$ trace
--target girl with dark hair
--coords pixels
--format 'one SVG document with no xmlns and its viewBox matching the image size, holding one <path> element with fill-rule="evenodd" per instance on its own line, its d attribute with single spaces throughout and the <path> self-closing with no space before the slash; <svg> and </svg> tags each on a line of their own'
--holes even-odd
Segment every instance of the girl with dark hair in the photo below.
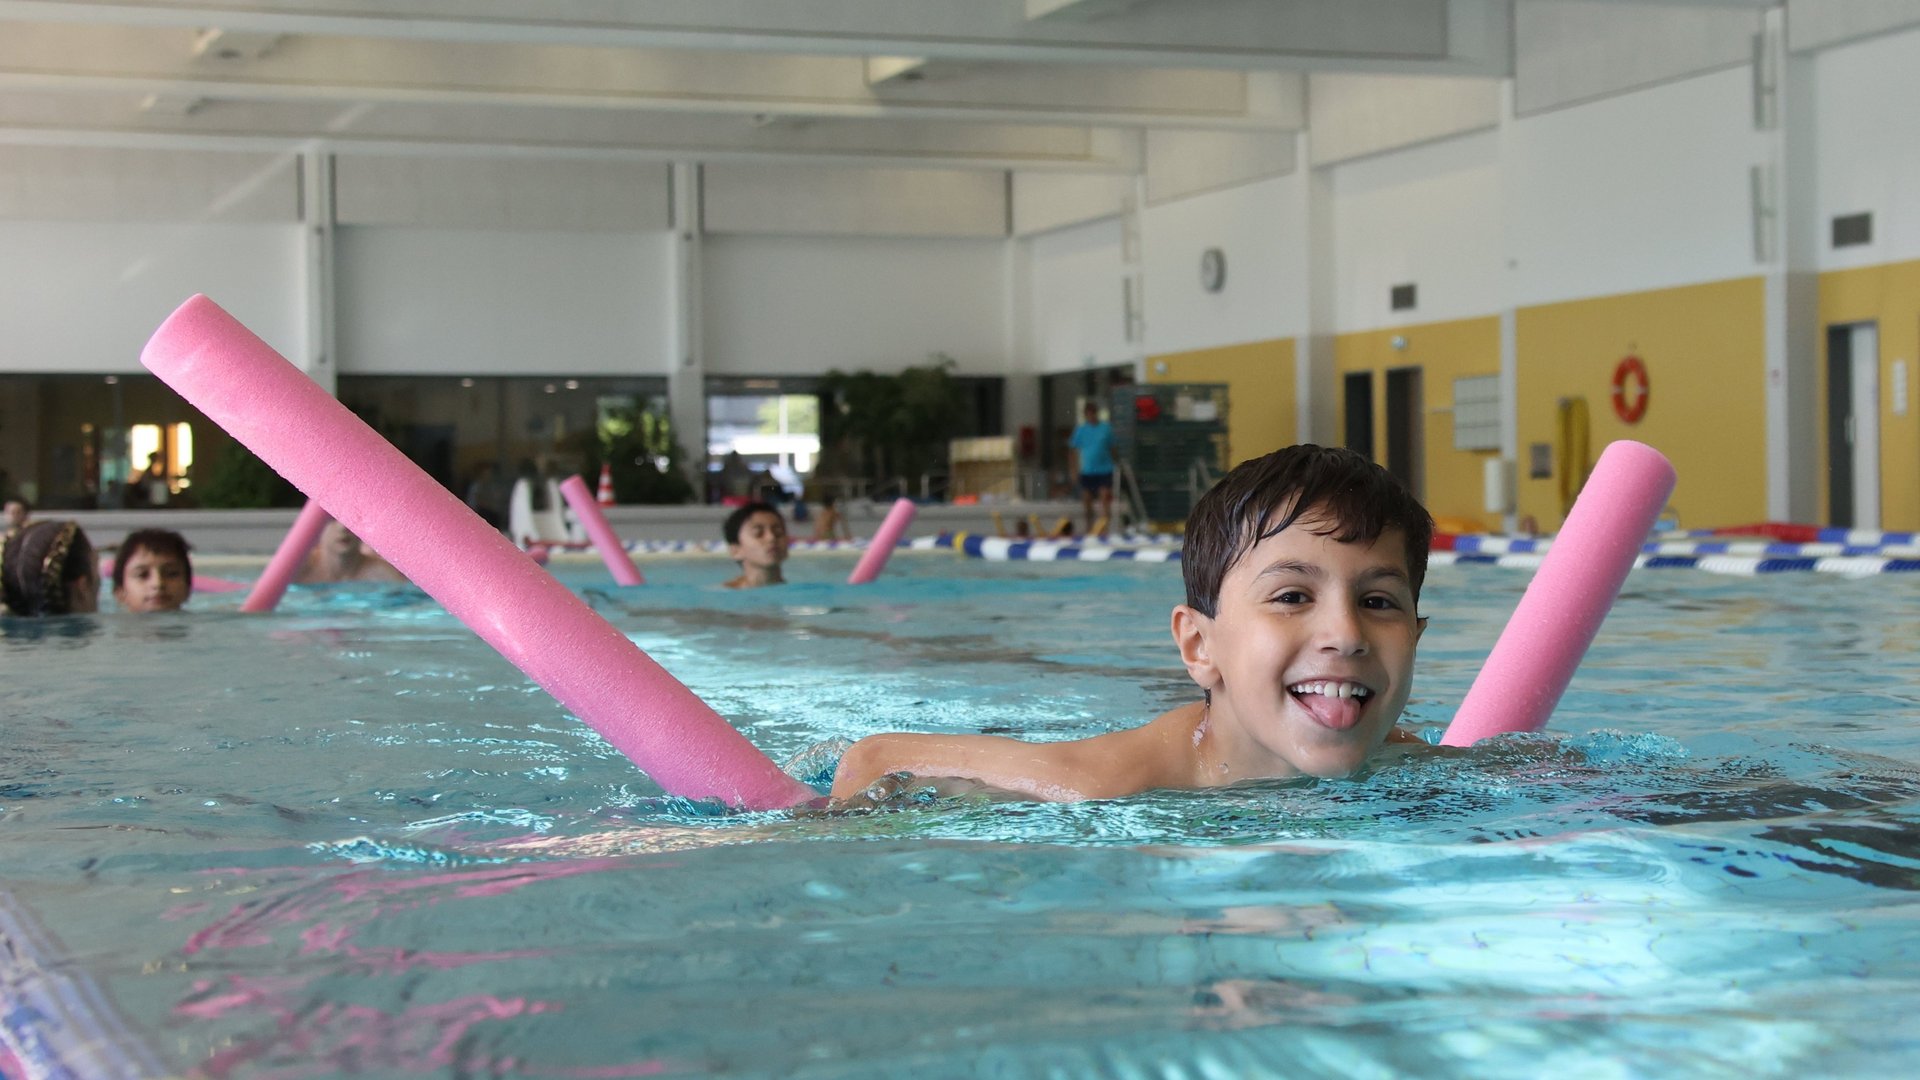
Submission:
<svg viewBox="0 0 1920 1080">
<path fill-rule="evenodd" d="M 70 521 L 33 522 L 0 536 L 0 598 L 9 614 L 28 616 L 92 613 L 98 608 L 99 576 L 92 545 L 78 523 Z"/>
</svg>

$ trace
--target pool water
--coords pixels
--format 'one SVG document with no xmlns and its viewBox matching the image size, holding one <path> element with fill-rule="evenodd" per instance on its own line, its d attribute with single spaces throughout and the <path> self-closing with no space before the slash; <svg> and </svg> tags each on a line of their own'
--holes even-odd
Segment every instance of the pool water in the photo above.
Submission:
<svg viewBox="0 0 1920 1080">
<path fill-rule="evenodd" d="M 1691 572 L 1636 572 L 1546 735 L 1504 738 L 1469 751 L 1396 748 L 1359 775 L 1063 806 L 919 793 L 888 812 L 735 814 L 669 797 L 427 598 L 413 589 L 294 588 L 273 616 L 239 615 L 239 594 L 196 597 L 191 614 L 0 621 L 7 735 L 0 775 L 0 1063 L 16 1075 L 667 1077 L 672 1076 L 1838 1076 L 1920 1070 L 1920 624 L 1915 583 L 1809 575 L 1736 580 Z M 1168 641 L 1167 611 L 1181 596 L 1178 565 L 984 564 L 941 555 L 901 555 L 876 586 L 843 586 L 851 555 L 796 558 L 786 589 L 727 593 L 719 559 L 658 561 L 644 587 L 616 589 L 596 567 L 561 566 L 560 577 L 775 758 L 823 782 L 843 741 L 881 730 L 997 731 L 1058 740 L 1136 724 L 1195 695 Z M 1472 565 L 1434 569 L 1409 725 L 1437 739 L 1527 582 L 1523 572 Z"/>
</svg>

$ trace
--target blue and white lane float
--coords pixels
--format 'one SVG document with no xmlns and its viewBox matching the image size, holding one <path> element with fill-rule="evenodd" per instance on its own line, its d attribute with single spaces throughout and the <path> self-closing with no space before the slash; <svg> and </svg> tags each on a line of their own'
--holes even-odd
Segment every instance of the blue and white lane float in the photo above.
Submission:
<svg viewBox="0 0 1920 1080">
<path fill-rule="evenodd" d="M 146 1044 L 119 1015 L 103 990 L 64 954 L 57 941 L 35 921 L 19 901 L 0 888 L 0 1075 L 12 1080 L 130 1080 L 171 1075 Z"/>
<path fill-rule="evenodd" d="M 1852 529 L 1839 527 L 1807 527 L 1812 539 L 1803 543 L 1827 543 L 1858 547 L 1920 546 L 1920 532 Z M 1677 538 L 1707 540 L 1736 538 L 1741 534 L 1719 529 L 1696 529 L 1673 532 L 1667 535 Z"/>
<path fill-rule="evenodd" d="M 1649 554 L 1643 553 L 1635 558 L 1635 569 L 1696 569 L 1716 573 L 1741 576 L 1796 572 L 1811 572 L 1859 576 L 1920 571 L 1920 558 L 1903 558 L 1883 556 L 1820 556 L 1680 555 Z M 1434 551 L 1429 558 L 1429 565 L 1485 565 L 1516 569 L 1537 570 L 1546 557 L 1542 551 L 1502 554 L 1455 551 Z"/>
<path fill-rule="evenodd" d="M 1794 550 L 1777 554 L 1671 554 L 1643 549 L 1633 563 L 1635 570 L 1693 569 L 1738 576 L 1794 572 L 1811 572 L 1858 576 L 1920 571 L 1920 550 L 1913 558 L 1863 554 L 1801 554 L 1809 545 L 1770 545 Z M 1179 562 L 1181 553 L 1175 548 L 1137 549 L 945 534 L 930 538 L 921 538 L 909 546 L 920 548 L 945 548 L 986 561 Z M 1494 537 L 1463 537 L 1457 539 L 1503 541 L 1480 550 L 1433 551 L 1428 559 L 1431 566 L 1481 565 L 1538 571 L 1550 546 L 1547 541 Z M 1507 543 L 1526 546 L 1508 551 Z"/>
<path fill-rule="evenodd" d="M 1865 544 L 1848 544 L 1826 541 L 1800 543 L 1759 539 L 1720 538 L 1714 539 L 1684 539 L 1656 538 L 1642 545 L 1641 553 L 1651 556 L 1690 556 L 1727 555 L 1761 557 L 1810 558 L 1861 556 L 1920 557 L 1920 546 L 1893 542 Z M 1551 549 L 1554 540 L 1546 537 L 1514 537 L 1491 535 L 1461 535 L 1450 538 L 1453 552 L 1464 554 L 1543 554 Z M 1887 534 L 1896 538 L 1902 534 Z"/>
<path fill-rule="evenodd" d="M 1170 562 L 1180 560 L 1179 549 L 1171 547 L 1130 547 L 1094 544 L 1078 544 L 1038 540 L 1017 540 L 960 533 L 936 536 L 934 546 L 952 548 L 958 553 L 991 561 L 1008 561 L 1012 560 L 1104 562 L 1109 561 Z"/>
</svg>

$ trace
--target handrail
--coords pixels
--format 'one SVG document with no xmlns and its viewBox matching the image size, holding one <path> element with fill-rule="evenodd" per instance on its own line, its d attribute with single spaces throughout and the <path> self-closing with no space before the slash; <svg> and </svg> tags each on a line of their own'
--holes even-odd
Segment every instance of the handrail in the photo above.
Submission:
<svg viewBox="0 0 1920 1080">
<path fill-rule="evenodd" d="M 1138 528 L 1145 528 L 1151 525 L 1144 499 L 1129 461 L 1123 459 L 1116 463 L 1116 479 L 1133 527 Z"/>
</svg>

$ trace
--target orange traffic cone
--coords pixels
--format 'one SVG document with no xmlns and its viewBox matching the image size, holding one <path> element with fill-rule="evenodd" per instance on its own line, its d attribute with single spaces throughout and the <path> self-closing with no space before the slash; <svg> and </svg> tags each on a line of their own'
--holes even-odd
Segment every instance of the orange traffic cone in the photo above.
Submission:
<svg viewBox="0 0 1920 1080">
<path fill-rule="evenodd" d="M 602 506 L 615 506 L 615 498 L 612 483 L 610 464 L 603 463 L 598 482 L 596 496 L 597 503 Z"/>
</svg>

